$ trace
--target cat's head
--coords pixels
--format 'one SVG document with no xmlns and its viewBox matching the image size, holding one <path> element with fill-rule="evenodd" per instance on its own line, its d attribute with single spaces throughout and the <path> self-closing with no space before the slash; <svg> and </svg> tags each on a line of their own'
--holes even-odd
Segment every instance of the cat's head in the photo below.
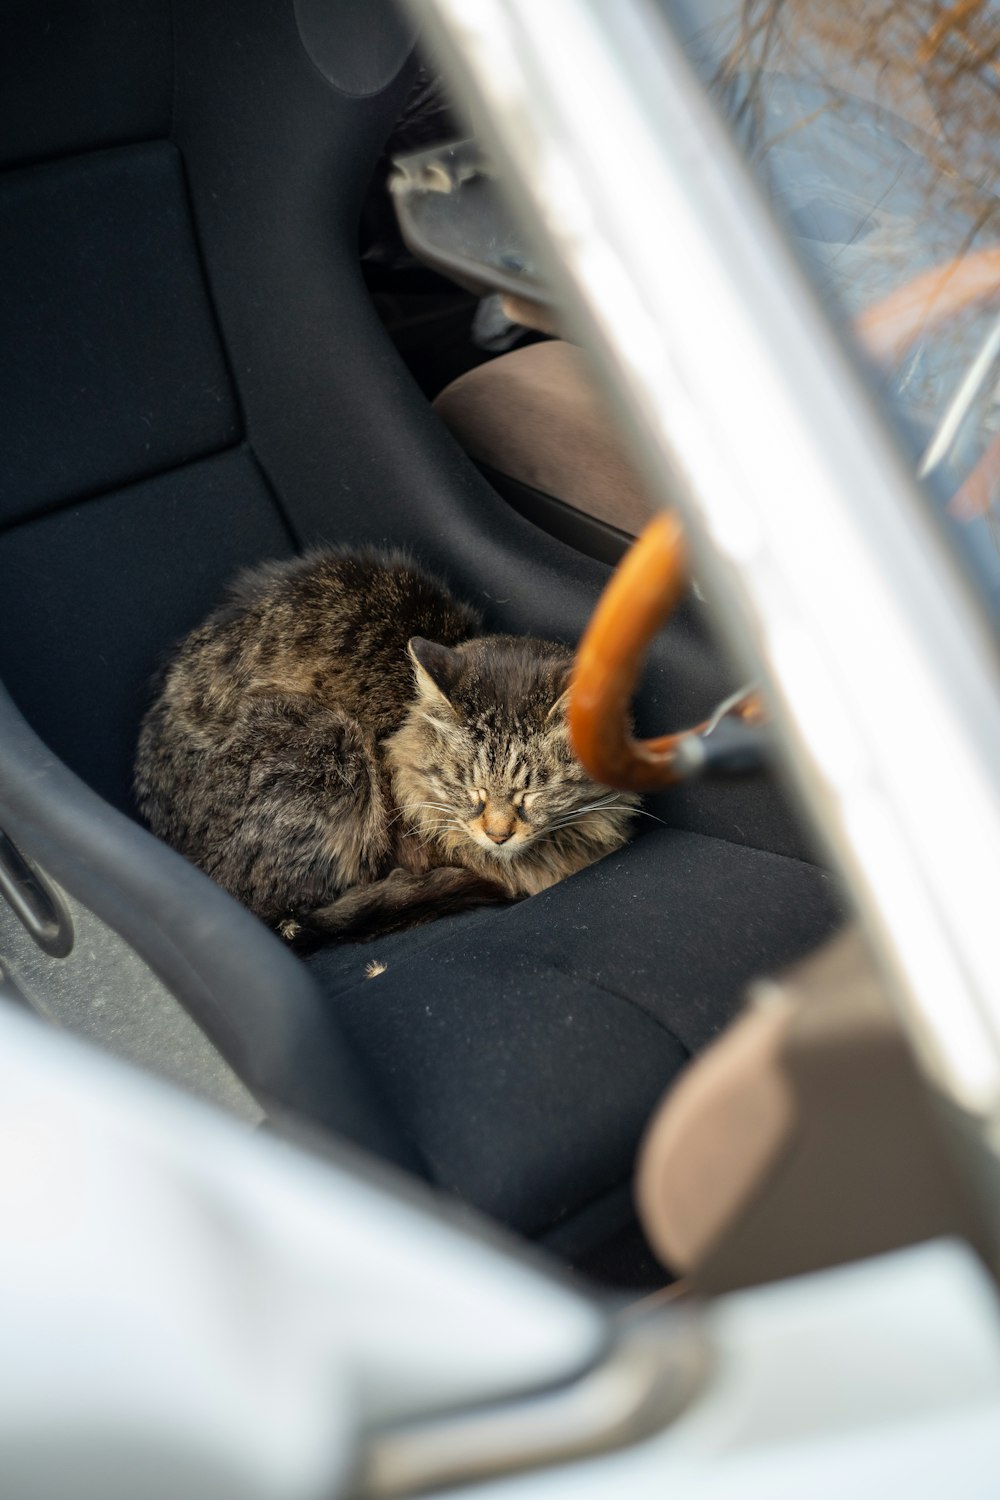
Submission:
<svg viewBox="0 0 1000 1500">
<path fill-rule="evenodd" d="M 551 856 L 592 843 L 591 859 L 624 841 L 626 824 L 636 800 L 600 784 L 587 775 L 571 750 L 565 717 L 571 659 L 564 647 L 531 638 L 497 636 L 476 638 L 451 648 L 414 636 L 408 647 L 414 671 L 415 696 L 407 721 L 388 747 L 403 821 L 425 835 L 432 836 L 451 854 L 468 853 L 470 844 L 499 870 L 531 852 Z"/>
</svg>

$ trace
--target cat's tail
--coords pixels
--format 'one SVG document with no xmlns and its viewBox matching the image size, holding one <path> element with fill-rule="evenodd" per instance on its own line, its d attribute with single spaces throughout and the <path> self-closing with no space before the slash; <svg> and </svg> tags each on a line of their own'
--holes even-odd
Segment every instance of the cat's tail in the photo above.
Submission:
<svg viewBox="0 0 1000 1500">
<path fill-rule="evenodd" d="M 447 915 L 485 905 L 508 903 L 514 899 L 504 887 L 463 867 L 443 866 L 418 875 L 397 867 L 384 878 L 368 885 L 353 888 L 328 905 L 309 911 L 296 913 L 294 918 L 278 929 L 298 947 L 310 946 L 319 940 L 363 941 L 398 931 Z"/>
</svg>

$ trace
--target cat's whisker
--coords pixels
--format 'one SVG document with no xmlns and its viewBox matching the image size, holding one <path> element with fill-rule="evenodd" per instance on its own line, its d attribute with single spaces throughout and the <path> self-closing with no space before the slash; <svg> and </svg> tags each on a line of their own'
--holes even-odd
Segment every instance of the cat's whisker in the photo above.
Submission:
<svg viewBox="0 0 1000 1500">
<path fill-rule="evenodd" d="M 555 832 L 540 837 L 533 841 L 532 846 L 533 849 L 542 845 L 555 842 Z"/>
<path fill-rule="evenodd" d="M 419 828 L 415 826 L 407 829 L 402 836 L 409 838 L 424 834 L 424 840 L 418 847 L 424 847 L 444 830 L 450 827 L 459 827 L 463 826 L 454 820 L 454 809 L 449 807 L 445 804 L 433 802 L 405 803 L 399 816 L 411 815 L 419 809 L 427 808 L 447 813 L 452 817 L 440 820 L 429 828 L 425 827 Z"/>
<path fill-rule="evenodd" d="M 629 810 L 633 814 L 650 818 L 660 823 L 664 826 L 670 826 L 665 820 L 640 808 L 634 807 Z"/>
<path fill-rule="evenodd" d="M 552 830 L 553 833 L 568 832 L 581 827 L 583 820 L 571 820 L 569 822 L 557 825 Z M 594 830 L 590 829 L 590 836 L 593 836 Z"/>
<path fill-rule="evenodd" d="M 406 837 L 415 837 L 421 834 L 426 835 L 416 847 L 421 848 L 427 847 L 443 834 L 449 832 L 467 833 L 466 825 L 456 820 L 447 820 L 438 824 L 430 830 L 420 829 L 412 829 L 407 831 Z"/>
<path fill-rule="evenodd" d="M 564 813 L 559 814 L 558 822 L 551 826 L 558 828 L 568 822 L 576 822 L 592 813 L 601 813 L 621 803 L 622 799 L 618 792 L 614 792 L 609 796 L 602 796 L 594 802 L 585 802 L 582 807 L 576 807 L 570 808 Z"/>
<path fill-rule="evenodd" d="M 609 806 L 620 801 L 620 794 L 614 793 L 594 801 L 581 807 L 573 809 L 574 813 L 583 813 Z"/>
<path fill-rule="evenodd" d="M 585 817 L 590 813 L 600 813 L 613 805 L 613 801 L 618 801 L 618 797 L 612 800 L 607 798 L 599 802 L 589 802 L 583 807 L 576 807 L 570 808 L 564 813 L 559 814 L 559 823 L 563 819 L 574 820 Z"/>
<path fill-rule="evenodd" d="M 564 822 L 577 821 L 595 812 L 606 810 L 612 804 L 598 803 L 569 811 L 561 815 L 555 824 L 550 824 L 549 827 L 560 826 Z"/>
</svg>

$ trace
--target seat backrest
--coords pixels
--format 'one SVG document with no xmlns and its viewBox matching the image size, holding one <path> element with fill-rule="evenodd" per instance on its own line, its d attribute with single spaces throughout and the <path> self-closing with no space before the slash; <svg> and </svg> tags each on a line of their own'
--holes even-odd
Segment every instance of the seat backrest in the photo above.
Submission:
<svg viewBox="0 0 1000 1500">
<path fill-rule="evenodd" d="M 136 730 L 156 660 L 216 602 L 224 582 L 241 566 L 294 550 L 307 536 L 343 534 L 335 506 L 324 511 L 320 497 L 360 484 L 366 455 L 332 389 L 384 356 L 376 323 L 348 310 L 358 299 L 356 228 L 360 199 L 406 88 L 410 36 L 389 4 L 277 0 L 2 0 L 0 13 L 0 547 L 0 674 L 12 700 L 0 692 L 0 825 L 106 934 L 51 962 L 78 967 L 78 990 L 136 985 L 136 954 L 162 1004 L 178 995 L 258 1094 L 320 1117 L 387 1154 L 410 1160 L 300 963 L 208 881 L 112 808 L 128 810 Z M 16 919 L 0 901 L 0 959 L 29 992 L 37 983 L 18 974 Z M 293 490 L 302 507 L 293 519 L 287 497 Z"/>
<path fill-rule="evenodd" d="M 401 25 L 387 6 L 200 3 L 164 0 L 41 0 L 30 5 L 7 2 L 0 92 L 0 412 L 6 435 L 0 450 L 0 674 L 26 716 L 48 744 L 116 806 L 127 807 L 136 728 L 152 663 L 217 600 L 223 582 L 243 565 L 293 549 L 299 537 L 255 451 L 244 402 L 263 414 L 268 430 L 288 424 L 290 403 L 322 400 L 328 380 L 313 388 L 307 345 L 318 344 L 334 367 L 371 357 L 359 328 L 341 338 L 342 309 L 357 301 L 356 204 L 400 102 Z M 272 334 L 264 386 L 254 380 L 261 323 L 286 299 L 309 304 L 310 331 L 288 327 L 292 356 Z M 317 56 L 337 59 L 344 88 L 322 78 L 299 33 L 298 10 Z M 299 276 L 303 252 L 310 255 L 327 294 L 319 303 Z M 347 442 L 338 449 L 337 477 L 350 488 L 359 448 Z M 280 139 L 291 115 L 301 121 L 300 139 Z M 322 426 L 339 426 L 334 390 Z M 285 255 L 288 236 L 316 238 Z M 234 378 L 234 364 L 252 387 L 249 398 Z M 301 192 L 311 196 L 312 216 L 302 213 Z"/>
</svg>

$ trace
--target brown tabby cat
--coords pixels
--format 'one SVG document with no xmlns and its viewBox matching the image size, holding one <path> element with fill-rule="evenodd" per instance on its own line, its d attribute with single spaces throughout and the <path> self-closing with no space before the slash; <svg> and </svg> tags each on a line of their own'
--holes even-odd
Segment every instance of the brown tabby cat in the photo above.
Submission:
<svg viewBox="0 0 1000 1500">
<path fill-rule="evenodd" d="M 570 751 L 563 711 L 570 659 L 566 648 L 540 639 L 481 635 L 478 614 L 400 555 L 327 550 L 249 571 L 236 581 L 225 603 L 182 643 L 141 726 L 135 781 L 138 806 L 152 828 L 285 936 L 370 937 L 464 908 L 534 894 L 624 844 L 635 801 L 590 780 Z"/>
</svg>

